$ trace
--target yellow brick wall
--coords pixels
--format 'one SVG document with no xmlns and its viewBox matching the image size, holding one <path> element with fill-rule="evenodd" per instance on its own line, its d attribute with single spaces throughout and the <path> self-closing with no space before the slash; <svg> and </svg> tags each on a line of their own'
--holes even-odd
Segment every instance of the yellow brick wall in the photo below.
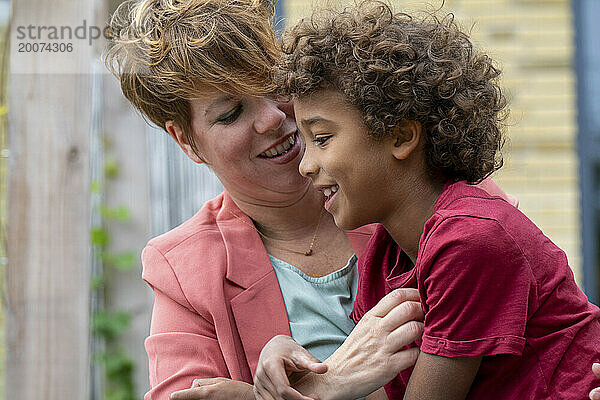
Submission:
<svg viewBox="0 0 600 400">
<path fill-rule="evenodd" d="M 559 246 L 566 252 L 578 282 L 582 279 L 580 240 L 578 162 L 576 147 L 576 116 L 575 81 L 573 65 L 574 35 L 570 0 L 446 0 L 443 10 L 454 14 L 463 27 L 470 28 L 475 42 L 498 62 L 504 72 L 503 84 L 510 101 L 511 115 L 508 131 L 509 142 L 505 149 L 505 166 L 493 176 L 507 192 L 514 194 L 520 199 L 520 208 Z M 352 3 L 344 0 L 324 0 L 320 1 L 284 0 L 284 7 L 288 26 L 309 13 L 313 5 L 324 7 Z M 431 5 L 439 6 L 440 1 L 396 1 L 391 2 L 397 11 L 407 11 L 431 9 Z"/>
</svg>

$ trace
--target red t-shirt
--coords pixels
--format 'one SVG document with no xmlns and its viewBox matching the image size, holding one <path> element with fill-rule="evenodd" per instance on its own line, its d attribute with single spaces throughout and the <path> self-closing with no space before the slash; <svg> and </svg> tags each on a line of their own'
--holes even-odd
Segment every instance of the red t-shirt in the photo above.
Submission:
<svg viewBox="0 0 600 400">
<path fill-rule="evenodd" d="M 446 184 L 435 205 L 434 214 L 425 224 L 419 245 L 418 258 L 414 267 L 406 254 L 402 252 L 383 227 L 379 227 L 360 260 L 358 293 L 351 316 L 356 322 L 386 294 L 399 287 L 418 287 L 425 316 L 425 330 L 420 348 L 423 352 L 448 357 L 465 357 L 484 356 L 467 399 L 584 399 L 595 385 L 590 369 L 592 362 L 600 360 L 600 310 L 589 302 L 576 284 L 565 254 L 544 235 L 525 215 L 502 199 L 464 182 Z M 410 371 L 405 371 L 385 386 L 390 400 L 403 398 Z"/>
</svg>

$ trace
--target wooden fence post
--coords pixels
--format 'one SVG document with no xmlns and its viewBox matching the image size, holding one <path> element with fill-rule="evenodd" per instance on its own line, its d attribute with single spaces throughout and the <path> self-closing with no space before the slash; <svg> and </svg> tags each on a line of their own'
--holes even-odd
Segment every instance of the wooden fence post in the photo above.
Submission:
<svg viewBox="0 0 600 400">
<path fill-rule="evenodd" d="M 10 156 L 9 173 L 7 301 L 7 356 L 6 399 L 38 400 L 71 399 L 83 400 L 89 398 L 90 212 L 89 144 L 91 127 L 91 93 L 92 65 L 97 56 L 94 24 L 96 12 L 94 0 L 21 0 L 12 2 L 11 61 L 9 81 L 9 136 Z"/>
</svg>

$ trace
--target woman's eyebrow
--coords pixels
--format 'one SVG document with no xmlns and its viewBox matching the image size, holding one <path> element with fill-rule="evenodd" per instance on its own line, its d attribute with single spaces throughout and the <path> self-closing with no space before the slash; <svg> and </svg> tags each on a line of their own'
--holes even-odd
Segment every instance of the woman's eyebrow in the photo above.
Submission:
<svg viewBox="0 0 600 400">
<path fill-rule="evenodd" d="M 205 116 L 214 108 L 227 103 L 231 101 L 231 100 L 235 97 L 229 94 L 224 94 L 219 96 L 216 99 L 208 105 L 205 110 Z"/>
</svg>

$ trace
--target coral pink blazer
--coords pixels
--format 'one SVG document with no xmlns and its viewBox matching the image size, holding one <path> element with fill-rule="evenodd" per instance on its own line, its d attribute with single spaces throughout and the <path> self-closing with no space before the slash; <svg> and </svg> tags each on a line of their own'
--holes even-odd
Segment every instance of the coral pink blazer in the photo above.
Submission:
<svg viewBox="0 0 600 400">
<path fill-rule="evenodd" d="M 149 359 L 151 389 L 145 396 L 145 400 L 166 400 L 173 391 L 188 388 L 195 378 L 212 377 L 225 377 L 251 383 L 262 347 L 274 336 L 280 334 L 290 335 L 289 323 L 283 299 L 277 279 L 265 249 L 256 231 L 233 216 L 225 207 L 251 224 L 250 219 L 239 210 L 228 194 L 225 192 L 204 205 L 198 213 L 178 227 L 150 241 L 142 252 L 143 278 L 153 289 L 155 298 L 150 334 L 145 343 Z M 356 253 L 360 255 L 375 226 L 368 226 L 346 233 Z"/>
</svg>

